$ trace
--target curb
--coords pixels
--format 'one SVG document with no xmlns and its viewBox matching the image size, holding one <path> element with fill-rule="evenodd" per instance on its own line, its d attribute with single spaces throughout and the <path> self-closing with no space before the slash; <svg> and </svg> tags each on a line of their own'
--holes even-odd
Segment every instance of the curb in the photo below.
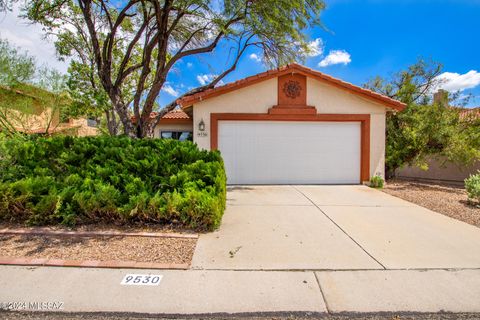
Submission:
<svg viewBox="0 0 480 320">
<path fill-rule="evenodd" d="M 185 270 L 189 269 L 189 264 L 167 264 L 147 262 L 123 261 L 116 261 L 78 260 L 47 259 L 35 258 L 24 258 L 0 257 L 0 265 L 9 265 L 32 266 L 41 266 L 64 267 L 74 267 L 97 268 L 113 268 L 117 269 L 120 268 L 143 269 L 168 269 Z"/>
<path fill-rule="evenodd" d="M 79 236 L 83 237 L 104 236 L 144 237 L 174 238 L 198 239 L 198 234 L 165 233 L 147 232 L 129 232 L 107 231 L 61 231 L 51 230 L 43 228 L 21 229 L 10 229 L 6 228 L 4 229 L 0 229 L 0 235 L 34 235 L 57 236 Z"/>
</svg>

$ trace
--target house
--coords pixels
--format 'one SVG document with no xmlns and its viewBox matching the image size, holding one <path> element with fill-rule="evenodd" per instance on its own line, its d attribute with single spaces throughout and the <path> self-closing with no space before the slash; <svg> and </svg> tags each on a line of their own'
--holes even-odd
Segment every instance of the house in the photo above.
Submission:
<svg viewBox="0 0 480 320">
<path fill-rule="evenodd" d="M 193 119 L 187 114 L 182 110 L 177 109 L 170 112 L 164 115 L 157 126 L 154 128 L 153 136 L 157 138 L 171 138 L 179 140 L 193 140 Z M 155 118 L 157 116 L 156 112 L 152 112 L 151 118 Z"/>
<path fill-rule="evenodd" d="M 365 182 L 375 175 L 384 176 L 385 131 L 386 113 L 400 111 L 405 107 L 403 103 L 297 64 L 291 64 L 281 68 L 261 73 L 235 82 L 181 98 L 177 101 L 192 122 L 189 128 L 185 119 L 172 119 L 156 132 L 166 132 L 168 128 L 193 131 L 193 141 L 201 148 L 208 150 L 219 149 L 223 156 L 229 184 L 357 184 Z"/>
<path fill-rule="evenodd" d="M 71 118 L 67 120 L 69 121 L 59 123 L 57 127 L 54 128 L 54 133 L 62 134 L 81 137 L 88 136 L 95 136 L 100 134 L 100 131 L 95 120 L 91 119 L 83 118 Z"/>
<path fill-rule="evenodd" d="M 0 86 L 0 131 L 4 128 L 30 134 L 64 134 L 76 136 L 86 136 L 97 135 L 99 131 L 95 123 L 85 118 L 69 119 L 65 122 L 61 122 L 60 107 L 55 107 L 67 103 L 68 98 L 59 98 L 52 93 L 37 87 L 27 84 L 21 84 L 15 88 Z"/>
</svg>

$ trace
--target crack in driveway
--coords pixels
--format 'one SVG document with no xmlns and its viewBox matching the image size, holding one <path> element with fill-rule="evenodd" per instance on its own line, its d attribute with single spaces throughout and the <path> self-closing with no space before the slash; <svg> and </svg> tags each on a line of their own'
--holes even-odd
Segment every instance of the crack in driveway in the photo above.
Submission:
<svg viewBox="0 0 480 320">
<path fill-rule="evenodd" d="M 314 206 L 327 218 L 339 229 L 349 238 L 364 252 L 385 270 L 387 269 L 384 265 L 371 254 L 361 245 L 339 225 L 327 214 L 314 202 L 306 195 L 300 190 L 293 185 L 291 185 L 292 188 L 304 196 L 307 200 L 311 202 L 313 206 Z"/>
</svg>

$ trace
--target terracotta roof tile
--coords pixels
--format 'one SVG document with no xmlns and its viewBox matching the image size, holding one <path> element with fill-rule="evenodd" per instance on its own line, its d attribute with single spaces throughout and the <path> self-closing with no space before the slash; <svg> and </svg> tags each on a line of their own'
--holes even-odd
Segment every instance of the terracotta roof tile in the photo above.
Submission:
<svg viewBox="0 0 480 320">
<path fill-rule="evenodd" d="M 176 109 L 177 110 L 173 110 L 165 114 L 162 118 L 162 119 L 185 120 L 191 120 L 190 116 L 187 114 L 182 110 Z M 154 119 L 157 117 L 158 113 L 159 112 L 151 112 L 150 115 L 150 119 Z M 135 116 L 132 116 L 131 118 L 134 123 L 136 120 Z"/>
<path fill-rule="evenodd" d="M 252 84 L 291 72 L 298 72 L 333 85 L 356 94 L 383 104 L 389 107 L 399 110 L 403 110 L 406 106 L 404 103 L 364 88 L 352 84 L 295 63 L 275 69 L 266 71 L 262 73 L 244 78 L 228 84 L 210 89 L 178 99 L 177 103 L 183 107 L 187 107 L 199 101 L 202 101 L 211 97 L 219 95 Z"/>
<path fill-rule="evenodd" d="M 187 114 L 182 110 L 174 110 L 166 114 L 161 118 L 163 119 L 190 119 L 189 115 Z"/>
</svg>

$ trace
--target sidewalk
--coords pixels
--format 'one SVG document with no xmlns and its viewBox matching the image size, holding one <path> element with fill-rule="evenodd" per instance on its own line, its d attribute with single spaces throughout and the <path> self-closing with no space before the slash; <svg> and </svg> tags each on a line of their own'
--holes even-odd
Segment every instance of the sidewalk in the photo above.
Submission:
<svg viewBox="0 0 480 320">
<path fill-rule="evenodd" d="M 210 314 L 287 314 L 291 313 L 302 314 L 400 312 L 480 312 L 480 270 L 399 270 L 335 271 L 288 271 L 160 270 L 106 269 L 39 267 L 0 266 L 0 302 L 58 302 L 63 304 L 61 309 L 52 311 L 75 312 L 106 312 L 175 315 Z M 119 284 L 128 273 L 163 275 L 158 286 L 127 286 Z"/>
</svg>

